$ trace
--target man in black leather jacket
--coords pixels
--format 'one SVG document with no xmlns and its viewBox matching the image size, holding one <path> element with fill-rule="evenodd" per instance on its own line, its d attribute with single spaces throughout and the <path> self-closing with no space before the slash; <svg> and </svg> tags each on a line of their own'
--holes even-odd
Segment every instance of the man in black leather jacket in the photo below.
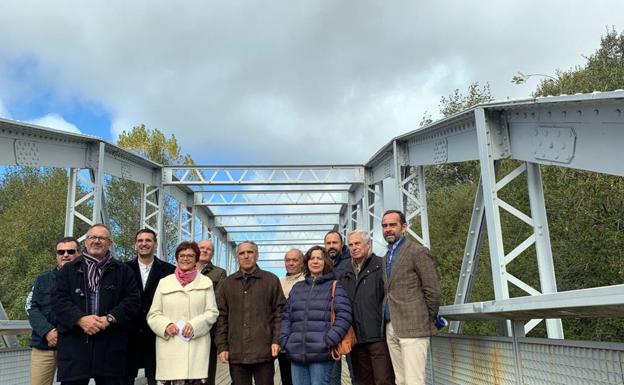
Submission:
<svg viewBox="0 0 624 385">
<path fill-rule="evenodd" d="M 386 341 L 384 317 L 385 283 L 385 273 L 383 267 L 383 258 L 376 256 L 372 251 L 371 238 L 367 232 L 357 230 L 348 234 L 347 241 L 352 260 L 341 280 L 352 302 L 353 310 L 353 324 L 358 342 L 351 353 L 355 378 L 358 385 L 395 385 L 395 378 L 392 363 Z"/>
</svg>

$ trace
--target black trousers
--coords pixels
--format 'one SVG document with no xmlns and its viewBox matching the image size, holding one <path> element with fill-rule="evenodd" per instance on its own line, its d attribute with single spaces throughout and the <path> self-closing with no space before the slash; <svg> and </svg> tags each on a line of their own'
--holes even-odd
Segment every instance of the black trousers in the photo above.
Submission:
<svg viewBox="0 0 624 385">
<path fill-rule="evenodd" d="M 291 361 L 287 357 L 285 353 L 279 353 L 278 358 L 282 385 L 293 385 L 292 380 L 291 365 Z"/>
<path fill-rule="evenodd" d="M 136 376 L 126 376 L 128 377 L 123 377 L 121 380 L 121 384 L 124 385 L 134 385 L 135 383 Z M 150 385 L 157 385 L 157 383 L 155 379 L 155 375 L 153 372 L 151 375 L 147 373 L 147 368 L 145 371 L 145 376 L 147 380 L 147 384 Z"/>
<path fill-rule="evenodd" d="M 252 377 L 255 385 L 274 385 L 274 361 L 271 360 L 267 362 L 254 364 L 229 364 L 229 369 L 232 382 L 232 385 L 252 385 Z"/>
<path fill-rule="evenodd" d="M 215 385 L 216 378 L 217 360 L 217 348 L 215 344 L 215 327 L 212 327 L 210 334 L 211 338 L 210 339 L 210 348 L 209 361 L 208 372 L 207 385 Z"/>
<path fill-rule="evenodd" d="M 359 385 L 395 385 L 395 376 L 387 344 L 384 340 L 379 342 L 367 343 L 363 344 L 357 343 L 351 353 L 351 357 L 353 361 L 355 380 Z"/>
<path fill-rule="evenodd" d="M 121 377 L 94 377 L 96 385 L 121 385 Z M 88 385 L 90 378 L 77 380 L 69 381 L 62 381 L 60 385 Z"/>
</svg>

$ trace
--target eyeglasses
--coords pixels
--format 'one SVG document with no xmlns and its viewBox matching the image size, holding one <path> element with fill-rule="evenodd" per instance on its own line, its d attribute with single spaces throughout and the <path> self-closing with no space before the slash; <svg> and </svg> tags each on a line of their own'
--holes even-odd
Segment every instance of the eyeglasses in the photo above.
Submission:
<svg viewBox="0 0 624 385">
<path fill-rule="evenodd" d="M 85 239 L 87 239 L 91 241 L 97 241 L 104 242 L 109 240 L 110 239 L 109 237 L 97 236 L 89 236 Z"/>
<path fill-rule="evenodd" d="M 62 249 L 58 249 L 57 251 L 56 249 L 56 254 L 60 256 L 65 254 L 66 252 L 68 255 L 72 255 L 76 254 L 77 250 L 75 249 L 65 249 L 67 250 Z"/>
<path fill-rule="evenodd" d="M 196 257 L 196 255 L 194 254 L 179 254 L 178 257 L 178 259 L 195 259 Z"/>
</svg>

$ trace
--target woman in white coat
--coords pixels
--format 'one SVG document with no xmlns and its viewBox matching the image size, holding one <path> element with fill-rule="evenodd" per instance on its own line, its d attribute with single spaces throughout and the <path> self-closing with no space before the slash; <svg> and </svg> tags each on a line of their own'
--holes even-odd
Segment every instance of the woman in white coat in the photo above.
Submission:
<svg viewBox="0 0 624 385">
<path fill-rule="evenodd" d="M 152 305 L 147 316 L 147 322 L 156 335 L 156 379 L 167 385 L 192 385 L 204 383 L 208 376 L 208 365 L 210 349 L 210 330 L 217 318 L 218 314 L 212 282 L 210 279 L 198 273 L 195 266 L 201 252 L 196 243 L 184 241 L 176 249 L 177 268 L 174 273 L 162 279 L 157 287 Z"/>
</svg>

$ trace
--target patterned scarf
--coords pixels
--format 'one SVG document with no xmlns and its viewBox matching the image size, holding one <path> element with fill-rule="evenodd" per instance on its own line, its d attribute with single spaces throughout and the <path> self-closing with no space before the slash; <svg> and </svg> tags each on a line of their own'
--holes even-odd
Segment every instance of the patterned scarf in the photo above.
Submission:
<svg viewBox="0 0 624 385">
<path fill-rule="evenodd" d="M 180 284 L 184 287 L 188 284 L 192 282 L 196 277 L 198 272 L 197 269 L 191 269 L 185 272 L 184 272 L 177 267 L 176 267 L 175 271 L 175 275 Z"/>
<path fill-rule="evenodd" d="M 104 266 L 111 260 L 111 254 L 108 250 L 104 257 L 99 260 L 87 254 L 86 249 L 83 253 L 84 259 L 87 265 L 88 274 L 87 275 L 87 279 L 89 291 L 94 292 L 98 291 L 99 284 Z"/>
</svg>

